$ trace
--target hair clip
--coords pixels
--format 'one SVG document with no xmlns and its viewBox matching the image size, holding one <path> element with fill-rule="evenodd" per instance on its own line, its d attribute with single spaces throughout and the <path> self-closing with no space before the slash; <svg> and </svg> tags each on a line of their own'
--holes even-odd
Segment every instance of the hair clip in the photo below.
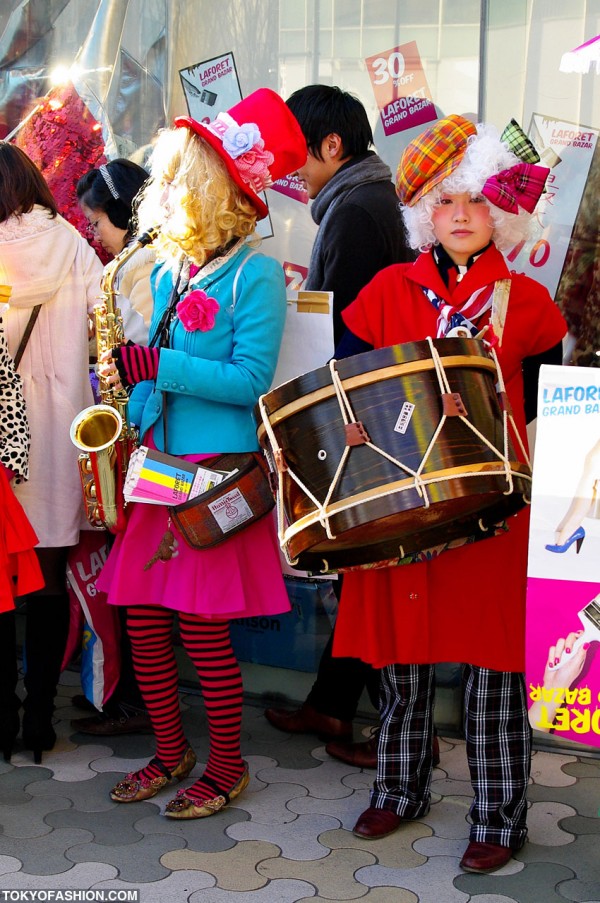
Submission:
<svg viewBox="0 0 600 903">
<path fill-rule="evenodd" d="M 120 199 L 119 194 L 115 186 L 112 178 L 108 170 L 107 166 L 104 164 L 99 167 L 99 171 L 103 178 L 111 194 L 114 199 Z"/>
</svg>

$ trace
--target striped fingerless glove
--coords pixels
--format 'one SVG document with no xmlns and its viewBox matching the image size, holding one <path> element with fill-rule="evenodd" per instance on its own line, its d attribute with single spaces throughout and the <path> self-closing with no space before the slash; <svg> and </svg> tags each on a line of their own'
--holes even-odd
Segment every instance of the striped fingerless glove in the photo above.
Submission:
<svg viewBox="0 0 600 903">
<path fill-rule="evenodd" d="M 156 378 L 159 364 L 159 349 L 133 344 L 126 344 L 111 351 L 124 386 L 131 386 L 143 381 Z"/>
</svg>

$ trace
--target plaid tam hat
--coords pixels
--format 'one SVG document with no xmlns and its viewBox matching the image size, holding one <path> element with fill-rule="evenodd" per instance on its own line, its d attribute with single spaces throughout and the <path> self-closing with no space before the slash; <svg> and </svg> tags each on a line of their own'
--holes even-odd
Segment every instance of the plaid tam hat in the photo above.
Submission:
<svg viewBox="0 0 600 903">
<path fill-rule="evenodd" d="M 469 138 L 477 134 L 476 126 L 469 120 L 457 115 L 452 115 L 440 120 L 418 136 L 405 148 L 398 166 L 396 178 L 396 192 L 402 204 L 411 207 L 422 197 L 450 175 L 461 163 L 465 155 Z"/>
</svg>

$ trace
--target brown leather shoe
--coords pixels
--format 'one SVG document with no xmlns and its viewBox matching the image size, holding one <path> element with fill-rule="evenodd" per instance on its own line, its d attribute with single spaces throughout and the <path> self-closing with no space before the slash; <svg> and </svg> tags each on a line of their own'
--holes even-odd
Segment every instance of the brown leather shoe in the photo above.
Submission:
<svg viewBox="0 0 600 903">
<path fill-rule="evenodd" d="M 340 739 L 352 739 L 352 723 L 344 721 L 322 714 L 305 702 L 299 709 L 290 711 L 284 709 L 270 708 L 265 711 L 265 716 L 272 725 L 279 730 L 291 733 L 313 733 L 323 740 Z"/>
<path fill-rule="evenodd" d="M 326 752 L 331 756 L 353 766 L 361 768 L 376 769 L 379 731 L 374 729 L 372 736 L 368 740 L 359 742 L 349 742 L 339 741 L 326 744 Z M 439 739 L 434 735 L 432 751 L 434 767 L 440 765 Z"/>
<path fill-rule="evenodd" d="M 478 873 L 490 873 L 499 869 L 508 863 L 512 857 L 513 853 L 512 849 L 498 844 L 483 842 L 471 841 L 468 846 L 464 855 L 460 863 L 460 867 L 467 872 Z"/>
<path fill-rule="evenodd" d="M 328 743 L 325 748 L 329 755 L 350 765 L 361 768 L 375 769 L 377 765 L 378 731 L 367 740 L 359 742 L 352 742 L 336 741 Z"/>
<path fill-rule="evenodd" d="M 406 820 L 390 810 L 381 809 L 373 807 L 369 807 L 359 817 L 353 829 L 353 834 L 358 837 L 365 839 L 373 840 L 383 838 L 393 833 Z"/>
<path fill-rule="evenodd" d="M 85 718 L 71 720 L 71 728 L 80 733 L 97 736 L 113 736 L 137 733 L 142 734 L 152 734 L 153 730 L 149 715 L 143 712 L 133 713 L 122 712 L 120 716 L 111 717 L 103 714 Z"/>
</svg>

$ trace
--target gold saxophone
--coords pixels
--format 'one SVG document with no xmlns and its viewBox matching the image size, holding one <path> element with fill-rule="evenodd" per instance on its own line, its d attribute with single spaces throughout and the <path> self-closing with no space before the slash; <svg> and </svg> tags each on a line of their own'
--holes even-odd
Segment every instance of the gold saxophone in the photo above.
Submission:
<svg viewBox="0 0 600 903">
<path fill-rule="evenodd" d="M 130 456 L 136 441 L 136 431 L 130 427 L 127 410 L 129 396 L 124 388 L 115 388 L 99 376 L 99 389 L 102 403 L 85 408 L 72 422 L 70 432 L 72 442 L 81 452 L 78 463 L 87 519 L 92 526 L 106 528 L 115 534 L 125 528 L 125 506 L 123 488 Z M 154 241 L 160 230 L 155 226 L 139 236 L 105 267 L 101 283 L 102 302 L 94 308 L 95 330 L 98 356 L 124 343 L 122 314 L 116 303 L 115 279 L 119 270 L 138 250 Z"/>
</svg>

